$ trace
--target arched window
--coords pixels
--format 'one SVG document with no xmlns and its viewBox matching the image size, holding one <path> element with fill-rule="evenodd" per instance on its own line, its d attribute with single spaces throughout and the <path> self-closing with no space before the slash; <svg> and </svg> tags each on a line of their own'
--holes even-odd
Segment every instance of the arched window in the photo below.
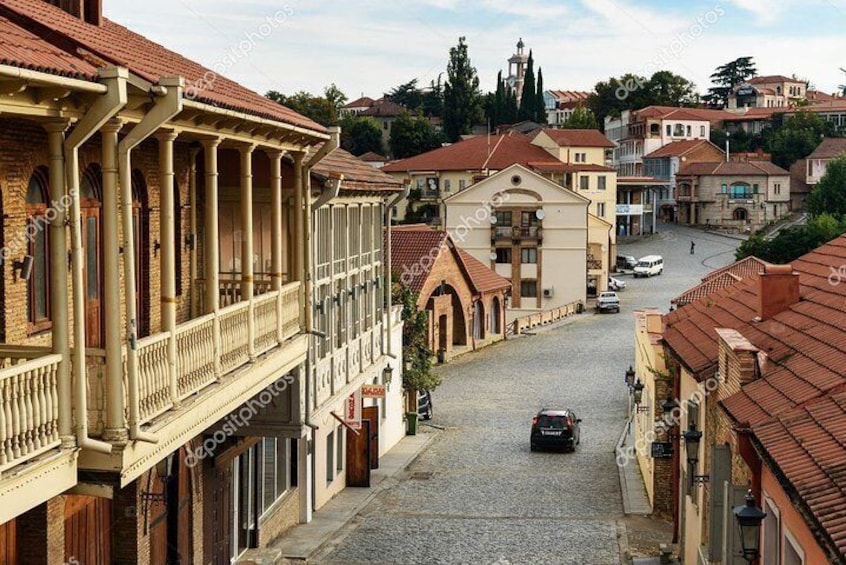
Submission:
<svg viewBox="0 0 846 565">
<path fill-rule="evenodd" d="M 138 336 L 143 337 L 149 335 L 150 328 L 148 306 L 149 284 L 149 219 L 147 196 L 147 186 L 143 174 L 139 169 L 132 170 L 131 178 L 133 205 L 133 239 L 135 250 L 136 309 Z"/>
<path fill-rule="evenodd" d="M 51 327 L 50 313 L 49 268 L 49 239 L 47 217 L 47 211 L 50 201 L 49 193 L 48 170 L 42 166 L 35 169 L 30 178 L 26 198 L 26 233 L 28 244 L 27 254 L 32 257 L 33 265 L 28 284 L 28 310 L 29 332 L 42 331 Z"/>
<path fill-rule="evenodd" d="M 740 221 L 748 221 L 748 211 L 744 208 L 738 208 L 733 211 L 733 220 Z"/>
<path fill-rule="evenodd" d="M 740 182 L 730 185 L 730 199 L 751 199 L 753 194 L 752 187 L 747 183 Z"/>
<path fill-rule="evenodd" d="M 180 196 L 180 189 L 177 183 L 174 183 L 174 195 L 173 199 L 174 207 L 174 235 L 175 241 L 174 250 L 175 272 L 175 290 L 176 296 L 182 296 L 182 247 L 183 243 L 182 226 L 182 210 Z"/>
</svg>

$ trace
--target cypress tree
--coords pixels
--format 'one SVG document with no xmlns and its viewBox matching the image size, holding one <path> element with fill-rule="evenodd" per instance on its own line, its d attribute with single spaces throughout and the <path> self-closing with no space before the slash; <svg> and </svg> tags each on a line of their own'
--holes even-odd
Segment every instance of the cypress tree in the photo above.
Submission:
<svg viewBox="0 0 846 565">
<path fill-rule="evenodd" d="M 547 124 L 544 95 L 544 91 L 542 69 L 540 66 L 538 70 L 535 109 L 535 117 L 534 121 L 539 124 Z"/>
<path fill-rule="evenodd" d="M 526 69 L 525 73 L 520 101 L 518 117 L 518 121 L 529 120 L 534 120 L 535 115 L 536 95 L 536 85 L 534 69 L 534 63 L 532 51 L 530 50 Z"/>
</svg>

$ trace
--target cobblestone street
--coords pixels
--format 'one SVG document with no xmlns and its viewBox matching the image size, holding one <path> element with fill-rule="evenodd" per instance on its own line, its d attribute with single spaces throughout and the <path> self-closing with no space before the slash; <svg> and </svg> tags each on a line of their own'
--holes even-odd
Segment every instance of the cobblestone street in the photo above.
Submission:
<svg viewBox="0 0 846 565">
<path fill-rule="evenodd" d="M 695 284 L 708 271 L 731 263 L 738 240 L 672 226 L 660 234 L 642 242 L 619 246 L 618 253 L 639 256 L 661 253 L 665 260 L 665 275 L 646 279 L 624 278 L 629 287 L 621 293 L 622 313 L 597 315 L 592 312 L 531 336 L 521 337 L 464 357 L 438 369 L 445 381 L 433 395 L 434 425 L 444 428 L 439 437 L 401 477 L 399 481 L 376 498 L 316 560 L 320 563 L 388 563 L 549 564 L 608 565 L 620 563 L 623 514 L 614 447 L 626 420 L 627 392 L 623 382 L 624 370 L 634 361 L 632 310 L 653 305 L 666 310 L 672 297 Z M 574 453 L 530 452 L 528 439 L 532 415 L 541 407 L 571 407 L 582 420 L 581 444 Z M 696 242 L 696 255 L 689 254 L 691 239 Z"/>
</svg>

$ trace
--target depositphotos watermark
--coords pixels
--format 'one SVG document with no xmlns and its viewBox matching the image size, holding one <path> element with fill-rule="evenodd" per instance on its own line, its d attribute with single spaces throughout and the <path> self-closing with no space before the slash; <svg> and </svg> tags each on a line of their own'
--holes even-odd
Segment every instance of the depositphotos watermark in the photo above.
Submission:
<svg viewBox="0 0 846 565">
<path fill-rule="evenodd" d="M 830 267 L 830 273 L 828 277 L 828 281 L 831 286 L 836 287 L 840 285 L 841 283 L 846 282 L 846 265 L 842 265 L 838 268 Z"/>
<path fill-rule="evenodd" d="M 211 65 L 211 70 L 206 71 L 203 76 L 194 81 L 186 81 L 184 97 L 194 100 L 205 91 L 214 90 L 214 86 L 217 79 L 231 69 L 239 62 L 249 57 L 258 44 L 273 35 L 294 13 L 294 9 L 288 5 L 284 5 L 281 9 L 266 17 L 264 22 L 252 31 L 246 32 L 243 39 L 231 47 L 226 54 Z"/>
<path fill-rule="evenodd" d="M 222 426 L 209 437 L 204 440 L 201 446 L 186 456 L 186 464 L 190 469 L 201 463 L 203 459 L 213 456 L 216 449 L 230 438 L 236 435 L 239 430 L 249 425 L 250 421 L 264 408 L 272 404 L 275 398 L 286 391 L 295 381 L 295 376 L 287 374 L 271 384 L 255 397 L 249 400 L 237 411 L 226 417 Z"/>
</svg>

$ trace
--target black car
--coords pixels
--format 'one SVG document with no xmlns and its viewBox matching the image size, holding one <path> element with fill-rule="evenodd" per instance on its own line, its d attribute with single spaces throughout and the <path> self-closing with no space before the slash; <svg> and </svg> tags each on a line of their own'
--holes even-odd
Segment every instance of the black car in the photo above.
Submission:
<svg viewBox="0 0 846 565">
<path fill-rule="evenodd" d="M 433 416 L 432 399 L 430 390 L 420 390 L 418 393 L 418 415 L 421 420 L 431 420 Z"/>
<path fill-rule="evenodd" d="M 568 409 L 543 409 L 533 418 L 531 430 L 530 443 L 531 450 L 535 451 L 539 448 L 562 448 L 566 450 L 574 451 L 576 445 L 580 444 L 580 427 L 581 419 L 577 418 L 574 412 Z"/>
</svg>

